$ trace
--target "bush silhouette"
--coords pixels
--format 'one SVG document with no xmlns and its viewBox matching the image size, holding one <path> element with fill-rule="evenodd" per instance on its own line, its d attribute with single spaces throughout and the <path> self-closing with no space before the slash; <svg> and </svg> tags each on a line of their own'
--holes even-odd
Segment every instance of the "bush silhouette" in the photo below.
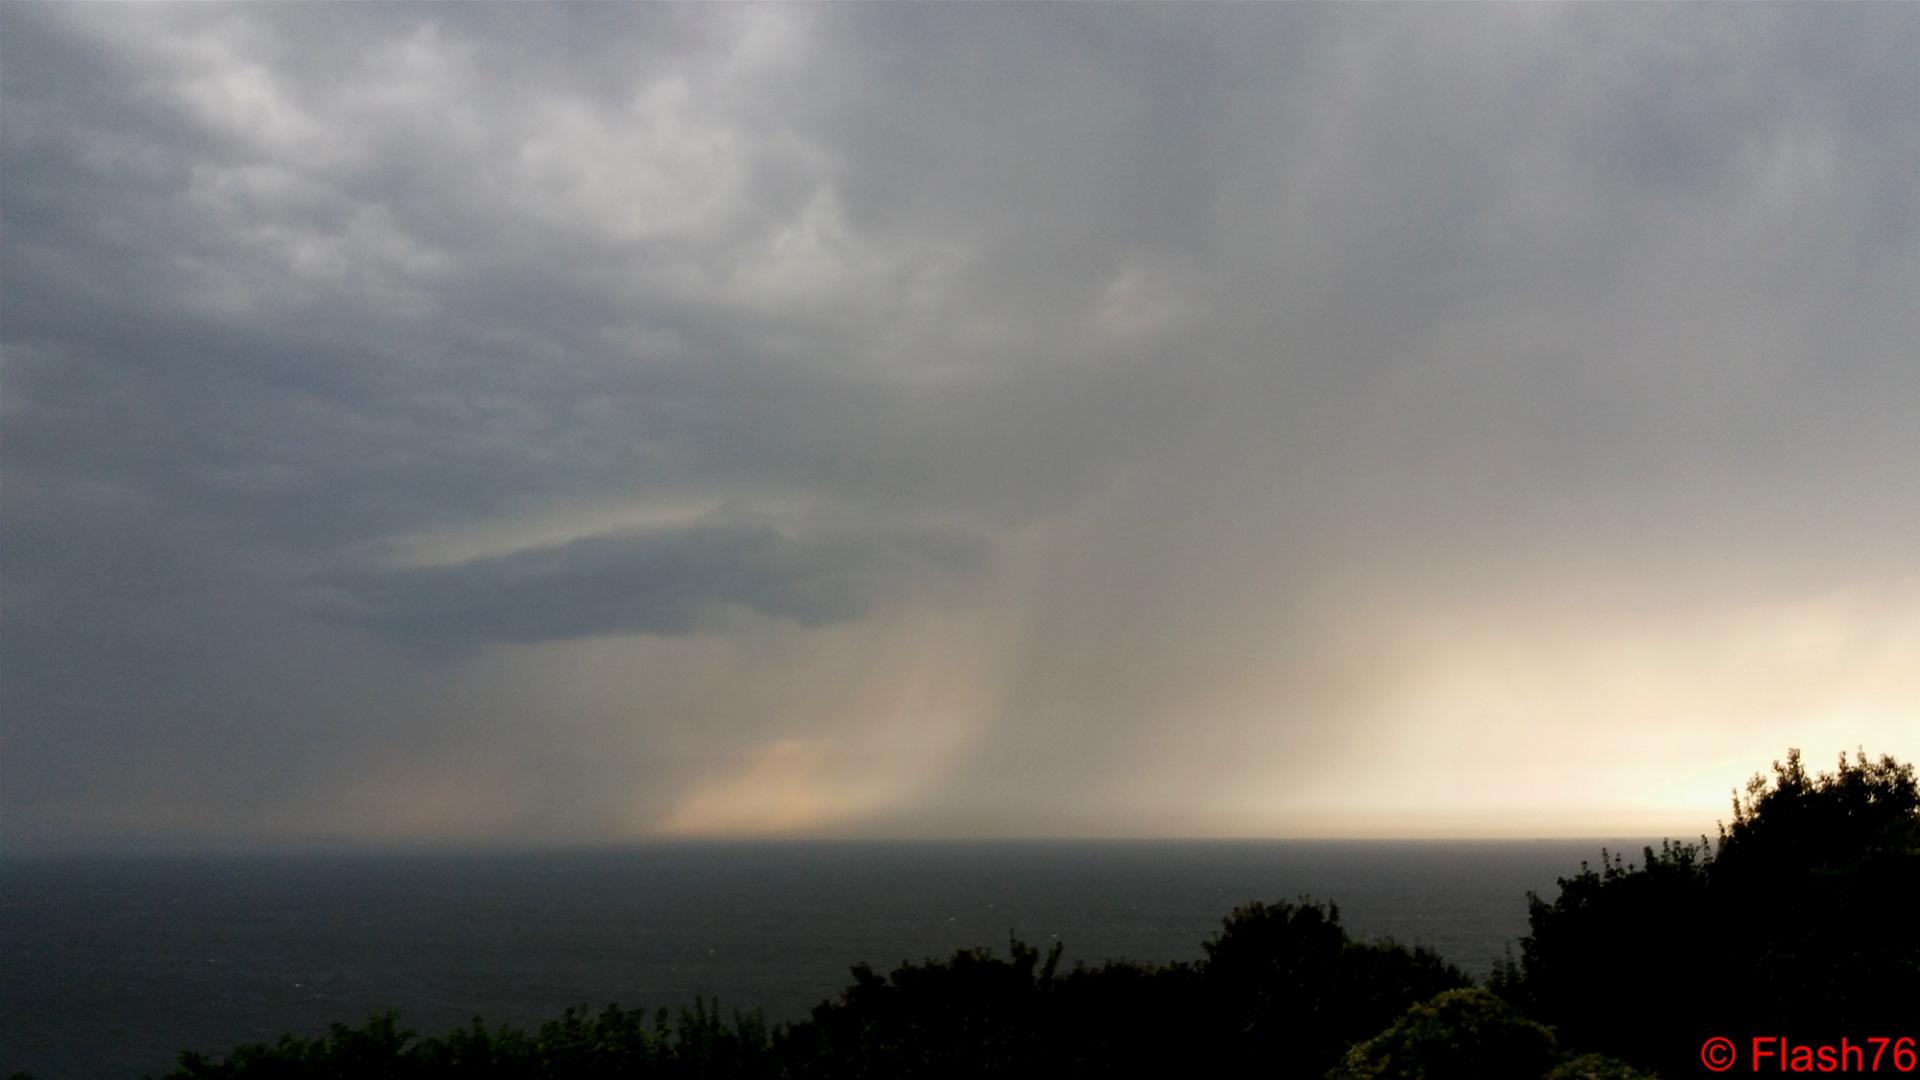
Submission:
<svg viewBox="0 0 1920 1080">
<path fill-rule="evenodd" d="M 1354 1046 L 1339 1067 L 1329 1074 L 1329 1080 L 1540 1080 L 1553 1066 L 1557 1053 L 1553 1033 L 1485 989 L 1450 990 L 1414 1007 L 1381 1033 Z"/>
<path fill-rule="evenodd" d="M 1519 963 L 1496 975 L 1495 988 L 1535 1017 L 1555 1026 L 1566 1046 L 1600 1051 L 1676 1074 L 1692 1071 L 1702 1040 L 1764 1033 L 1828 1041 L 1847 1031 L 1910 1023 L 1920 1009 L 1920 869 L 1920 803 L 1913 768 L 1890 759 L 1841 758 L 1835 772 L 1809 776 L 1795 750 L 1766 777 L 1756 776 L 1734 802 L 1732 822 L 1713 844 L 1666 843 L 1635 865 L 1603 852 L 1600 866 L 1560 880 L 1560 895 L 1551 903 L 1530 894 L 1530 928 Z"/>
<path fill-rule="evenodd" d="M 284 1035 L 276 1044 L 243 1046 L 216 1062 L 197 1054 L 184 1054 L 168 1080 L 410 1080 L 445 1077 L 466 1080 L 608 1080 L 635 1075 L 669 1078 L 741 1078 L 776 1076 L 766 1026 L 753 1016 L 723 1019 L 717 1006 L 700 999 L 671 1018 L 665 1009 L 652 1015 L 611 1007 L 597 1014 L 574 1008 L 532 1032 L 508 1026 L 489 1030 L 479 1021 L 440 1037 L 423 1039 L 399 1027 L 391 1013 L 374 1017 L 358 1029 L 335 1023 L 328 1034 L 313 1040 Z"/>
<path fill-rule="evenodd" d="M 1354 942 L 1340 924 L 1337 906 L 1303 903 L 1253 904 L 1236 909 L 1225 921 L 1222 932 L 1205 944 L 1204 982 L 1214 1045 L 1240 1061 L 1266 1061 L 1313 1077 L 1322 1074 L 1357 1040 L 1381 1029 L 1410 1005 L 1445 990 L 1469 985 L 1465 975 L 1429 950 Z"/>
<path fill-rule="evenodd" d="M 1584 1054 L 1566 1060 L 1548 1072 L 1544 1080 L 1655 1080 L 1652 1074 L 1641 1072 L 1624 1062 L 1597 1054 Z"/>
</svg>

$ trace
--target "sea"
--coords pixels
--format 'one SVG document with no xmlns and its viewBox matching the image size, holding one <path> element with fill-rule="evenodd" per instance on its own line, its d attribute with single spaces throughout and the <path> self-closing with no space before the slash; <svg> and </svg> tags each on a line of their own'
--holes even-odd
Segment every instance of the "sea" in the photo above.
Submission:
<svg viewBox="0 0 1920 1080">
<path fill-rule="evenodd" d="M 472 1019 L 534 1025 L 574 1006 L 679 1007 L 701 996 L 778 1021 L 798 1018 L 849 983 L 849 967 L 862 961 L 881 971 L 965 947 L 1063 943 L 1066 960 L 1191 961 L 1236 905 L 1308 897 L 1336 903 L 1351 934 L 1429 946 L 1480 978 L 1526 933 L 1527 891 L 1555 896 L 1557 880 L 1608 849 L 1637 854 L 1645 840 L 1530 841 L 1101 841 L 668 843 L 612 849 L 455 853 L 0 856 L 0 1075 L 24 1069 L 40 1080 L 134 1078 L 166 1072 L 185 1048 L 211 1053 L 397 1009 L 404 1027 L 437 1034 Z"/>
</svg>

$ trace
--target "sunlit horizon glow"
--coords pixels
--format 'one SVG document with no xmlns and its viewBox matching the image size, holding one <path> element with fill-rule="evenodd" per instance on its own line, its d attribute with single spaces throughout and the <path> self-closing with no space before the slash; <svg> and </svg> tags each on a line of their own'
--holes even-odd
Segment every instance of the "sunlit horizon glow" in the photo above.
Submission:
<svg viewBox="0 0 1920 1080">
<path fill-rule="evenodd" d="M 1816 768 L 1856 749 L 1920 761 L 1920 173 L 1920 15 L 1914 8 L 597 6 L 549 7 L 0 6 L 0 577 L 0 843 L 11 849 L 613 844 L 751 838 L 1695 838 L 1727 819 L 1731 792 L 1794 747 Z"/>
</svg>

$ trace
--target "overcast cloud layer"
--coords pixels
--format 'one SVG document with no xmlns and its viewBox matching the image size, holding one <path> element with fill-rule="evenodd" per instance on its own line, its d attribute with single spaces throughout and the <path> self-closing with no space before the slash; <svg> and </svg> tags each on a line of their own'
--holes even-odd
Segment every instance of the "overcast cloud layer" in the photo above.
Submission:
<svg viewBox="0 0 1920 1080">
<path fill-rule="evenodd" d="M 1912 7 L 908 7 L 108 6 L 0 6 L 0 576 L 0 833 L 11 843 L 616 840 L 658 835 L 1524 835 L 1710 829 L 1733 783 L 1791 746 L 1920 753 L 1920 12 Z"/>
</svg>

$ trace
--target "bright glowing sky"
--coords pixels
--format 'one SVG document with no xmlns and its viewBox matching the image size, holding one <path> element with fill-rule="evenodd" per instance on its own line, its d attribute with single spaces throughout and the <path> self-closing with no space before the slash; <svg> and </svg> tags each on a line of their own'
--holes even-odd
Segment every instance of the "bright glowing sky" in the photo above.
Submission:
<svg viewBox="0 0 1920 1080">
<path fill-rule="evenodd" d="M 613 841 L 665 835 L 1218 836 L 1697 835 L 1724 815 L 1731 788 L 1787 749 L 1920 753 L 1920 7 L 1849 6 L 128 6 L 0 5 L 0 697 L 0 835 L 12 844 Z"/>
</svg>

